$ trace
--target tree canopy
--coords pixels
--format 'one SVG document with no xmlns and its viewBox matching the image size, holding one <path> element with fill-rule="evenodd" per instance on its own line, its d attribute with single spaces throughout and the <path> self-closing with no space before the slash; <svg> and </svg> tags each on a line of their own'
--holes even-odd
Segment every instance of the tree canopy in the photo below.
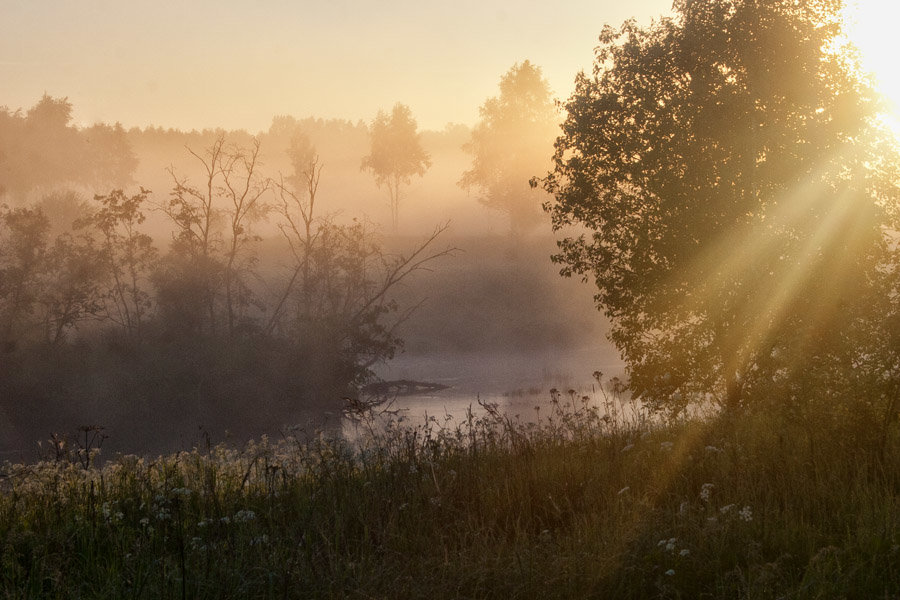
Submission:
<svg viewBox="0 0 900 600">
<path fill-rule="evenodd" d="M 526 60 L 513 66 L 502 76 L 499 85 L 501 95 L 487 99 L 480 109 L 481 119 L 472 132 L 470 141 L 462 148 L 472 156 L 472 167 L 463 173 L 458 185 L 469 190 L 476 187 L 481 193 L 479 200 L 487 207 L 506 213 L 509 217 L 511 230 L 515 235 L 540 221 L 540 201 L 529 186 L 529 179 L 548 168 L 547 153 L 558 131 L 556 113 L 549 86 L 539 67 Z"/>
<path fill-rule="evenodd" d="M 362 160 L 362 169 L 371 171 L 379 187 L 386 185 L 389 192 L 393 228 L 397 228 L 399 218 L 400 192 L 401 185 L 409 185 L 412 175 L 423 176 L 431 165 L 430 157 L 423 148 L 417 130 L 417 124 L 408 106 L 397 102 L 389 115 L 383 111 L 379 111 L 371 126 L 371 153 Z"/>
<path fill-rule="evenodd" d="M 553 170 L 542 182 L 555 199 L 546 204 L 556 230 L 565 232 L 556 257 L 564 274 L 593 278 L 597 286 L 596 301 L 612 322 L 611 336 L 627 363 L 633 393 L 658 406 L 679 408 L 691 400 L 714 398 L 729 406 L 741 406 L 756 392 L 796 395 L 813 380 L 844 381 L 877 373 L 895 373 L 895 360 L 873 333 L 893 301 L 890 278 L 895 260 L 890 231 L 897 231 L 895 156 L 879 118 L 880 102 L 856 66 L 853 51 L 841 44 L 841 2 L 796 2 L 788 0 L 678 0 L 674 16 L 642 28 L 632 21 L 603 29 L 592 74 L 579 74 L 556 150 Z"/>
</svg>

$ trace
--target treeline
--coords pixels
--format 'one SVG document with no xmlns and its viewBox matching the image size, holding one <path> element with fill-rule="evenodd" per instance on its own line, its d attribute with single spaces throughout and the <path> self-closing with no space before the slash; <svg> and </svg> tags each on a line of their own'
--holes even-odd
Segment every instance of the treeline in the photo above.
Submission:
<svg viewBox="0 0 900 600">
<path fill-rule="evenodd" d="M 362 219 L 339 220 L 322 212 L 316 202 L 322 167 L 309 139 L 299 133 L 292 147 L 290 175 L 274 178 L 261 170 L 259 141 L 243 147 L 220 136 L 206 149 L 189 150 L 204 179 L 189 179 L 173 167 L 168 201 L 154 202 L 145 188 L 130 192 L 118 188 L 85 201 L 76 191 L 54 191 L 27 205 L 0 208 L 0 391 L 6 422 L 0 425 L 17 437 L 12 444 L 20 447 L 57 429 L 88 423 L 111 427 L 124 448 L 160 447 L 197 434 L 197 425 L 220 437 L 226 429 L 245 435 L 280 426 L 307 410 L 339 406 L 341 396 L 372 377 L 372 366 L 393 356 L 401 343 L 395 328 L 409 315 L 390 297 L 396 286 L 424 264 L 449 252 L 432 250 L 441 227 L 405 253 L 388 252 L 373 225 Z M 145 221 L 150 210 L 161 212 L 169 223 L 168 245 L 145 232 Z M 280 239 L 264 239 L 255 229 L 264 219 L 278 228 Z"/>
<path fill-rule="evenodd" d="M 37 188 L 47 190 L 60 185 L 74 185 L 92 188 L 103 186 L 121 186 L 129 184 L 138 162 L 121 125 L 96 124 L 85 128 L 71 127 L 72 105 L 65 99 L 52 98 L 46 94 L 28 111 L 0 109 L 0 198 L 6 193 L 17 197 Z"/>
</svg>

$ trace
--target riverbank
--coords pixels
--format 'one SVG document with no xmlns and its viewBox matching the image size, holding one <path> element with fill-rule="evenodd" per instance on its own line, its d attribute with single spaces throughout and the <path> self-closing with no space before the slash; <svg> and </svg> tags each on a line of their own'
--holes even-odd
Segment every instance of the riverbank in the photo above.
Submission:
<svg viewBox="0 0 900 600">
<path fill-rule="evenodd" d="M 214 445 L 151 460 L 122 456 L 98 470 L 74 453 L 31 466 L 4 465 L 0 501 L 0 589 L 7 598 L 81 597 L 86 598 L 355 598 L 728 598 L 897 597 L 900 591 L 900 451 L 895 430 L 885 446 L 869 428 L 797 422 L 763 410 L 737 419 L 675 420 L 663 423 L 637 417 L 612 419 L 601 410 L 561 399 L 538 423 L 519 423 L 487 406 L 481 414 L 448 428 L 437 418 L 421 425 L 373 428 L 361 451 L 307 431 L 276 440 L 262 439 L 241 449 Z M 375 415 L 357 414 L 362 430 Z"/>
</svg>

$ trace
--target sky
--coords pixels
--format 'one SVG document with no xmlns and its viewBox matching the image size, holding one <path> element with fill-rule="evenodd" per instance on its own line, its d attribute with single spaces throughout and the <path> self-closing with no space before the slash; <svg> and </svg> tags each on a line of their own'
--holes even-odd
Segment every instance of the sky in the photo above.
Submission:
<svg viewBox="0 0 900 600">
<path fill-rule="evenodd" d="M 540 66 L 558 98 L 568 97 L 577 71 L 590 68 L 598 36 L 605 23 L 616 25 L 633 16 L 643 24 L 670 12 L 671 0 L 528 0 L 517 3 L 499 0 L 370 0 L 259 0 L 255 2 L 221 0 L 0 0 L 0 107 L 28 109 L 44 94 L 68 98 L 74 106 L 74 121 L 80 125 L 120 122 L 126 127 L 151 125 L 187 129 L 219 127 L 257 132 L 267 130 L 274 115 L 310 116 L 370 121 L 378 111 L 401 101 L 410 106 L 422 129 L 441 129 L 448 123 L 475 124 L 480 104 L 496 93 L 500 76 L 516 63 L 527 59 Z"/>
</svg>

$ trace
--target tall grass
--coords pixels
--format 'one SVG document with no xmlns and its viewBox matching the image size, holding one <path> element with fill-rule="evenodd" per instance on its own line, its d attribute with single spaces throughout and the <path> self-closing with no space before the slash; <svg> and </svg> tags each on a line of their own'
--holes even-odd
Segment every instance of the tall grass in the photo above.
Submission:
<svg viewBox="0 0 900 600">
<path fill-rule="evenodd" d="M 825 428 L 794 423 L 774 412 L 659 422 L 639 416 L 613 418 L 573 396 L 556 395 L 552 411 L 533 424 L 511 420 L 492 407 L 459 423 L 431 418 L 420 424 L 379 423 L 365 406 L 356 412 L 362 437 L 354 443 L 294 432 L 276 440 L 263 438 L 240 449 L 210 445 L 155 459 L 121 456 L 99 466 L 63 456 L 31 465 L 4 465 L 0 482 L 0 587 L 4 598 L 426 598 L 900 598 L 900 445 L 894 431 L 884 452 L 861 432 L 851 440 Z"/>
</svg>

